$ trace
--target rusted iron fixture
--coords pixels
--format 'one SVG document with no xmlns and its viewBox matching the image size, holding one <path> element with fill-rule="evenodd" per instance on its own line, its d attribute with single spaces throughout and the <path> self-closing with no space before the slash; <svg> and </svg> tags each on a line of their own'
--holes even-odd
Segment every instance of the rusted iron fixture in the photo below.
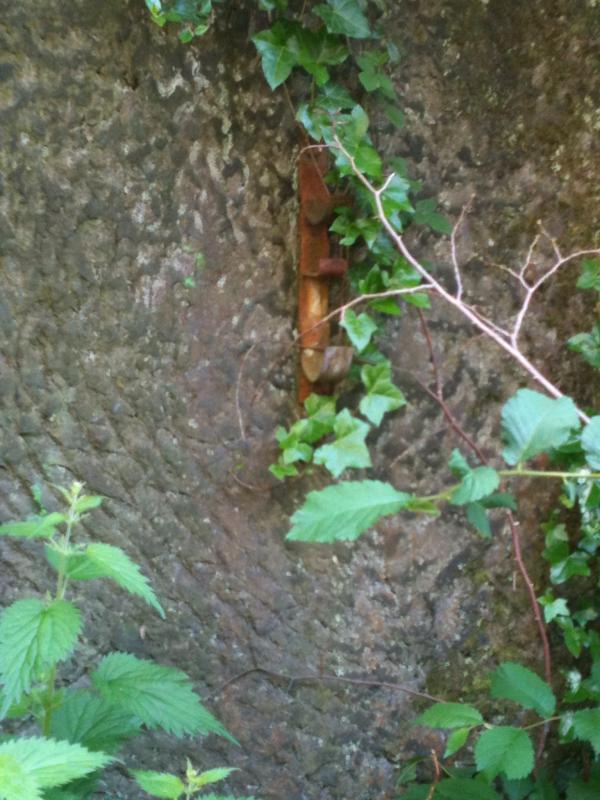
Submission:
<svg viewBox="0 0 600 800">
<path fill-rule="evenodd" d="M 298 400 L 301 404 L 312 393 L 330 394 L 333 384 L 343 379 L 349 370 L 353 354 L 353 348 L 331 344 L 331 326 L 329 321 L 322 322 L 329 312 L 329 292 L 330 280 L 345 276 L 348 268 L 348 260 L 330 254 L 329 225 L 335 208 L 349 203 L 348 196 L 330 193 L 324 180 L 328 165 L 328 155 L 325 148 L 310 147 L 303 150 L 298 160 L 298 181 L 300 201 L 299 222 L 298 313 L 300 364 L 298 383 Z"/>
</svg>

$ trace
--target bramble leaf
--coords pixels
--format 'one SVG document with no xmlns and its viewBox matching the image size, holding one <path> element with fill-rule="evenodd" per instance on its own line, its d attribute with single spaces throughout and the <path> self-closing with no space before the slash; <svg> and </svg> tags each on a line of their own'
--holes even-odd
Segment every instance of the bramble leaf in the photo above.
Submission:
<svg viewBox="0 0 600 800">
<path fill-rule="evenodd" d="M 408 505 L 413 496 L 396 490 L 390 484 L 369 480 L 346 482 L 329 486 L 322 490 L 310 492 L 306 498 L 304 504 L 292 517 L 293 527 L 287 535 L 288 540 L 325 543 L 353 540 L 373 525 L 382 517 L 396 513 Z"/>
<path fill-rule="evenodd" d="M 60 524 L 66 522 L 67 516 L 58 512 L 54 512 L 49 514 L 41 516 L 36 516 L 29 520 L 17 522 L 10 522 L 0 525 L 0 535 L 3 535 L 20 538 L 52 538 L 56 531 L 56 527 Z"/>
<path fill-rule="evenodd" d="M 98 667 L 91 675 L 92 683 L 104 698 L 137 717 L 150 728 L 154 729 L 159 727 L 178 736 L 185 734 L 202 734 L 215 733 L 235 743 L 236 741 L 216 718 L 202 706 L 188 677 L 180 670 L 137 658 L 127 653 L 112 653 L 102 659 Z"/>
<path fill-rule="evenodd" d="M 50 788 L 60 786 L 82 777 L 108 764 L 112 759 L 103 752 L 91 752 L 81 746 L 51 739 L 34 737 L 24 738 L 7 740 L 0 744 L 0 765 L 2 758 L 8 756 L 19 764 L 22 770 L 42 788 Z"/>
<path fill-rule="evenodd" d="M 348 468 L 362 468 L 371 466 L 371 460 L 368 448 L 365 443 L 365 439 L 370 430 L 370 425 L 352 416 L 349 409 L 345 409 L 338 414 L 334 425 L 335 441 L 320 447 L 314 452 L 313 463 L 323 465 L 337 478 Z"/>
<path fill-rule="evenodd" d="M 596 470 L 600 470 L 600 416 L 594 416 L 585 427 L 581 436 L 581 441 L 586 457 L 587 462 L 592 469 Z"/>
<path fill-rule="evenodd" d="M 9 708 L 28 692 L 34 680 L 44 671 L 69 656 L 75 646 L 81 627 L 80 613 L 73 605 L 63 600 L 54 600 L 47 605 L 36 599 L 25 599 L 16 602 L 7 608 L 0 617 L 0 679 L 4 682 L 3 701 L 0 718 L 5 716 Z"/>
<path fill-rule="evenodd" d="M 566 397 L 551 399 L 540 393 L 527 389 L 520 389 L 505 405 L 502 411 L 502 424 L 503 438 L 508 445 L 503 452 L 503 457 L 509 465 L 518 464 L 534 456 L 560 446 L 568 439 L 572 431 L 578 429 L 580 425 L 576 408 L 572 400 Z"/>
<path fill-rule="evenodd" d="M 464 728 L 459 728 L 453 731 L 448 737 L 444 754 L 444 758 L 448 758 L 455 754 L 460 749 L 464 746 L 468 738 L 470 731 L 469 726 Z"/>
<path fill-rule="evenodd" d="M 600 708 L 587 709 L 576 711 L 573 715 L 573 726 L 575 735 L 578 739 L 590 742 L 597 756 L 600 754 Z"/>
<path fill-rule="evenodd" d="M 492 673 L 491 690 L 491 696 L 496 699 L 506 699 L 514 701 L 526 709 L 533 709 L 543 718 L 549 718 L 554 714 L 556 707 L 556 699 L 552 690 L 537 674 L 517 663 L 504 662 Z"/>
<path fill-rule="evenodd" d="M 54 738 L 82 745 L 92 751 L 115 752 L 124 741 L 138 733 L 141 723 L 129 713 L 121 709 L 111 702 L 86 690 L 67 692 L 63 703 L 52 715 L 50 732 Z"/>
<path fill-rule="evenodd" d="M 406 404 L 406 399 L 403 393 L 392 383 L 391 368 L 390 363 L 386 361 L 375 365 L 365 365 L 361 371 L 361 378 L 367 392 L 361 400 L 359 406 L 361 413 L 375 425 L 379 425 L 385 414 L 401 407 Z"/>
<path fill-rule="evenodd" d="M 472 524 L 480 535 L 485 538 L 491 538 L 492 532 L 490 522 L 485 508 L 480 502 L 472 502 L 467 504 L 466 511 L 467 520 Z"/>
<path fill-rule="evenodd" d="M 476 726 L 482 724 L 484 720 L 479 711 L 475 707 L 462 703 L 447 702 L 443 703 L 436 703 L 416 718 L 414 724 L 435 728 L 450 729 Z"/>
<path fill-rule="evenodd" d="M 462 479 L 461 484 L 451 493 L 450 502 L 455 505 L 463 505 L 477 501 L 492 494 L 499 485 L 500 481 L 500 477 L 494 469 L 486 466 L 480 466 L 466 473 Z"/>
<path fill-rule="evenodd" d="M 84 581 L 105 578 L 109 578 L 130 593 L 142 597 L 146 602 L 157 610 L 160 616 L 164 618 L 165 614 L 150 585 L 148 580 L 141 572 L 137 564 L 131 560 L 124 551 L 117 547 L 103 543 L 92 543 L 83 550 L 68 557 L 67 561 L 66 574 L 70 579 Z M 47 551 L 48 560 L 55 568 L 59 568 L 58 554 L 49 547 Z"/>
<path fill-rule="evenodd" d="M 177 800 L 185 791 L 185 787 L 182 781 L 176 776 L 171 774 L 154 771 L 131 770 L 131 773 L 140 787 L 146 792 L 158 798 L 164 798 L 167 800 Z"/>
<path fill-rule="evenodd" d="M 353 38 L 369 38 L 371 33 L 368 21 L 363 13 L 358 0 L 327 0 L 327 4 L 318 5 L 313 9 L 314 13 L 323 19 L 329 33 L 341 34 Z"/>
<path fill-rule="evenodd" d="M 483 732 L 475 745 L 475 757 L 478 770 L 485 773 L 486 777 L 491 780 L 501 773 L 505 774 L 508 779 L 518 779 L 526 777 L 534 768 L 534 752 L 530 738 L 524 730 L 510 726 L 499 726 Z"/>
<path fill-rule="evenodd" d="M 359 353 L 363 351 L 369 343 L 373 334 L 377 331 L 377 325 L 373 319 L 367 314 L 363 313 L 357 316 L 352 309 L 348 309 L 340 323 L 340 326 L 345 329 L 353 345 Z"/>
</svg>

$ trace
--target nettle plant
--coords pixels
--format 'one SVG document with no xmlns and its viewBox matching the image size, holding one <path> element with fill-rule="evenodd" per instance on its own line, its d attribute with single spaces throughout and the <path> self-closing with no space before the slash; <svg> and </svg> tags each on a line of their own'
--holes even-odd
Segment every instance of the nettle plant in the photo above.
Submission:
<svg viewBox="0 0 600 800">
<path fill-rule="evenodd" d="M 85 517 L 102 503 L 103 497 L 83 494 L 83 484 L 76 482 L 68 488 L 56 487 L 66 501 L 67 510 L 48 513 L 41 505 L 41 513 L 31 519 L 0 525 L 0 536 L 43 541 L 46 559 L 57 574 L 54 593 L 18 600 L 0 614 L 0 719 L 23 722 L 16 730 L 26 729 L 26 735 L 5 735 L 0 738 L 0 800 L 84 800 L 94 793 L 102 769 L 119 761 L 115 756 L 125 743 L 145 730 L 163 730 L 178 737 L 213 733 L 235 743 L 235 739 L 201 703 L 189 679 L 182 671 L 119 651 L 105 655 L 90 676 L 87 689 L 66 685 L 59 677 L 58 667 L 75 653 L 82 630 L 82 616 L 78 607 L 66 597 L 72 582 L 109 578 L 129 593 L 141 597 L 164 619 L 164 612 L 149 583 L 136 564 L 118 547 L 98 542 L 80 542 L 75 539 L 76 528 Z M 199 773 L 189 763 L 185 779 L 153 771 L 130 770 L 131 775 L 143 790 L 156 798 L 189 799 L 205 787 L 227 777 L 233 769 L 219 768 Z M 201 794 L 202 800 L 234 800 L 223 796 Z"/>
<path fill-rule="evenodd" d="M 424 496 L 379 480 L 342 481 L 310 494 L 292 518 L 291 540 L 319 543 L 354 540 L 386 516 L 399 513 L 438 515 L 446 505 L 464 507 L 467 519 L 483 537 L 491 537 L 490 514 L 503 514 L 511 539 L 515 566 L 524 583 L 539 636 L 543 678 L 521 664 L 502 663 L 491 676 L 491 698 L 518 704 L 511 725 L 488 721 L 471 705 L 440 700 L 418 718 L 418 724 L 448 731 L 445 754 L 432 753 L 428 768 L 417 777 L 416 761 L 411 761 L 399 776 L 399 797 L 409 800 L 486 800 L 501 798 L 508 800 L 589 800 L 600 797 L 600 654 L 596 552 L 600 541 L 600 418 L 580 408 L 540 371 L 521 347 L 521 334 L 537 292 L 559 271 L 579 261 L 582 267 L 578 288 L 600 291 L 600 250 L 581 250 L 564 256 L 554 238 L 542 228 L 520 268 L 503 268 L 523 298 L 512 319 L 495 320 L 470 303 L 457 252 L 457 238 L 468 208 L 464 208 L 453 226 L 437 212 L 436 200 L 421 195 L 423 188 L 409 177 L 407 165 L 400 159 L 381 159 L 371 132 L 403 127 L 403 116 L 388 69 L 397 65 L 401 54 L 385 34 L 387 5 L 383 0 L 330 0 L 290 5 L 286 0 L 257 0 L 269 25 L 253 37 L 267 82 L 274 91 L 283 84 L 308 147 L 328 148 L 333 166 L 326 180 L 332 192 L 351 193 L 354 204 L 337 210 L 330 229 L 342 247 L 354 247 L 359 256 L 349 272 L 351 296 L 332 313 L 359 356 L 350 376 L 363 386 L 357 417 L 347 408 L 338 410 L 336 397 L 308 397 L 305 418 L 276 432 L 281 454 L 270 470 L 279 480 L 298 476 L 302 468 L 323 465 L 337 480 L 349 469 L 372 466 L 366 438 L 388 413 L 404 406 L 407 400 L 393 381 L 393 366 L 376 346 L 377 338 L 385 335 L 385 317 L 400 315 L 412 307 L 428 347 L 433 380 L 421 386 L 436 403 L 469 457 L 455 449 L 448 465 L 455 482 Z M 501 416 L 503 451 L 489 459 L 463 426 L 444 397 L 443 366 L 438 363 L 426 313 L 443 303 L 515 362 L 538 389 L 523 388 L 505 403 Z M 523 560 L 515 497 L 506 487 L 522 479 L 563 481 L 561 505 L 542 526 L 550 585 L 539 597 Z M 424 225 L 449 238 L 448 263 L 433 268 L 410 248 L 404 236 L 410 225 Z M 547 627 L 556 625 L 574 662 L 559 682 L 554 676 Z M 574 336 L 568 344 L 594 366 L 600 366 L 600 330 L 596 324 L 591 332 Z M 157 2 L 152 3 L 159 11 L 199 7 L 201 3 Z M 545 752 L 548 736 L 568 746 L 547 760 Z M 566 597 L 557 593 L 564 584 Z"/>
</svg>

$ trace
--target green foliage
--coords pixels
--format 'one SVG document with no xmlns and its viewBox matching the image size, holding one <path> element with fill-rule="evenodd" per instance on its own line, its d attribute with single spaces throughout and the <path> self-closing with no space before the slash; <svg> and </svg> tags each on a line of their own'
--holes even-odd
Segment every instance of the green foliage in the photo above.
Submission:
<svg viewBox="0 0 600 800">
<path fill-rule="evenodd" d="M 153 796 L 159 798 L 165 798 L 168 800 L 177 800 L 185 793 L 185 785 L 177 776 L 170 774 L 153 771 L 131 770 L 138 784 L 144 791 Z"/>
<path fill-rule="evenodd" d="M 370 430 L 370 425 L 352 416 L 347 408 L 336 415 L 333 431 L 335 436 L 334 442 L 323 445 L 316 450 L 313 457 L 314 463 L 324 465 L 333 476 L 337 478 L 348 468 L 362 468 L 371 466 L 371 459 L 365 440 Z"/>
<path fill-rule="evenodd" d="M 406 401 L 404 395 L 398 387 L 392 383 L 391 366 L 387 360 L 374 365 L 365 365 L 361 371 L 361 379 L 366 391 L 366 393 L 360 402 L 360 412 L 375 426 L 380 425 L 384 415 L 405 405 Z"/>
<path fill-rule="evenodd" d="M 523 729 L 510 726 L 499 726 L 482 732 L 475 746 L 475 757 L 478 771 L 483 772 L 490 781 L 502 772 L 508 779 L 519 779 L 527 776 L 532 772 L 534 765 L 534 752 L 530 737 Z"/>
<path fill-rule="evenodd" d="M 600 324 L 595 324 L 590 333 L 580 333 L 575 335 L 568 340 L 568 346 L 574 351 L 580 354 L 585 360 L 589 364 L 596 369 L 600 369 Z"/>
<path fill-rule="evenodd" d="M 540 677 L 530 670 L 517 663 L 505 662 L 498 667 L 492 675 L 491 690 L 491 697 L 512 700 L 526 709 L 534 709 L 542 718 L 552 716 L 556 708 L 556 699 L 552 690 Z"/>
<path fill-rule="evenodd" d="M 345 313 L 340 325 L 346 330 L 352 344 L 356 349 L 360 353 L 365 350 L 370 341 L 372 336 L 377 330 L 377 325 L 374 321 L 368 314 L 364 313 L 357 315 L 352 309 L 348 309 Z"/>
<path fill-rule="evenodd" d="M 46 539 L 46 555 L 57 573 L 55 596 L 19 599 L 0 614 L 0 712 L 2 717 L 23 718 L 31 726 L 33 718 L 40 731 L 41 737 L 19 737 L 0 742 L 0 800 L 84 800 L 94 791 L 98 770 L 108 765 L 125 741 L 139 734 L 142 726 L 163 729 L 178 736 L 214 733 L 236 742 L 219 721 L 202 706 L 188 677 L 179 670 L 119 652 L 105 656 L 90 677 L 95 690 L 57 689 L 57 666 L 74 652 L 81 629 L 81 612 L 65 598 L 70 581 L 109 578 L 130 593 L 140 596 L 164 616 L 154 592 L 138 567 L 120 548 L 96 542 L 80 544 L 74 541 L 75 529 L 83 517 L 101 504 L 103 497 L 83 495 L 83 485 L 77 482 L 68 488 L 56 487 L 68 505 L 67 512 L 45 513 L 24 523 L 14 522 L 1 526 L 4 535 Z M 200 773 L 189 767 L 185 789 L 194 793 L 202 786 L 223 779 L 232 771 L 227 767 Z M 156 794 L 163 797 L 180 795 Z"/>
<path fill-rule="evenodd" d="M 164 27 L 167 22 L 180 24 L 179 38 L 181 42 L 186 43 L 205 34 L 209 27 L 213 9 L 213 0 L 144 0 L 153 20 L 160 27 Z"/>
<path fill-rule="evenodd" d="M 457 728 L 469 728 L 483 724 L 483 718 L 478 710 L 470 705 L 459 703 L 449 703 L 436 703 L 429 708 L 415 720 L 415 724 L 422 725 L 434 728 L 450 729 Z"/>
<path fill-rule="evenodd" d="M 329 0 L 326 4 L 317 5 L 314 9 L 314 13 L 324 21 L 327 30 L 333 34 L 340 34 L 352 38 L 363 39 L 371 36 L 371 29 L 358 0 Z"/>
</svg>

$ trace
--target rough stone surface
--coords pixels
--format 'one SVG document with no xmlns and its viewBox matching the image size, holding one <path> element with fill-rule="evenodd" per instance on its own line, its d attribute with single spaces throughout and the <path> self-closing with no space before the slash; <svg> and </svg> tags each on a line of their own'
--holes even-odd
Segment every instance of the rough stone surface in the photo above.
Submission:
<svg viewBox="0 0 600 800">
<path fill-rule="evenodd" d="M 99 654 L 117 648 L 175 665 L 189 672 L 205 700 L 241 742 L 240 749 L 210 738 L 200 742 L 151 735 L 130 747 L 126 763 L 147 768 L 183 768 L 186 756 L 202 767 L 225 763 L 241 767 L 229 787 L 270 800 L 374 800 L 394 796 L 395 768 L 401 759 L 431 745 L 408 728 L 413 712 L 406 696 L 385 689 L 288 680 L 254 672 L 221 689 L 229 678 L 256 667 L 293 677 L 319 673 L 395 682 L 455 698 L 478 693 L 473 663 L 494 665 L 500 657 L 537 654 L 522 592 L 512 590 L 509 540 L 500 523 L 492 545 L 476 540 L 458 513 L 437 520 L 393 518 L 354 545 L 328 548 L 284 544 L 288 516 L 319 476 L 288 486 L 275 485 L 266 470 L 275 455 L 273 429 L 294 418 L 293 367 L 289 351 L 294 321 L 295 202 L 293 180 L 298 136 L 285 102 L 266 88 L 247 33 L 255 17 L 231 2 L 213 34 L 187 48 L 151 24 L 141 2 L 23 1 L 5 8 L 0 26 L 0 280 L 0 521 L 32 512 L 31 483 L 42 482 L 48 508 L 59 502 L 52 486 L 78 479 L 109 499 L 85 526 L 88 536 L 122 546 L 144 567 L 169 613 L 166 624 L 137 602 L 102 584 L 85 586 L 86 638 L 67 672 L 82 681 Z M 595 2 L 491 0 L 407 0 L 391 13 L 390 27 L 406 53 L 394 79 L 406 99 L 406 133 L 393 134 L 380 123 L 381 146 L 411 159 L 413 172 L 454 216 L 473 193 L 477 196 L 460 245 L 473 302 L 503 318 L 514 312 L 516 296 L 493 263 L 519 264 L 541 219 L 566 247 L 600 245 L 598 150 L 600 111 L 598 12 Z M 412 404 L 374 435 L 375 475 L 416 491 L 438 486 L 455 439 L 409 372 L 428 382 L 426 344 L 411 315 L 390 327 L 389 352 Z M 496 435 L 498 406 L 524 380 L 517 370 L 448 313 L 436 308 L 432 322 L 451 405 L 487 449 Z M 527 332 L 526 343 L 544 369 L 565 387 L 591 399 L 591 377 L 561 345 L 594 311 L 572 290 L 573 273 L 547 288 Z M 0 542 L 0 596 L 3 606 L 22 594 L 49 589 L 51 577 L 31 545 Z M 528 491 L 523 497 L 523 528 L 530 560 L 539 553 L 536 526 L 545 498 Z M 447 265 L 447 243 L 427 234 L 412 235 L 416 251 Z M 130 783 L 116 770 L 108 779 L 112 798 L 136 799 Z"/>
</svg>

